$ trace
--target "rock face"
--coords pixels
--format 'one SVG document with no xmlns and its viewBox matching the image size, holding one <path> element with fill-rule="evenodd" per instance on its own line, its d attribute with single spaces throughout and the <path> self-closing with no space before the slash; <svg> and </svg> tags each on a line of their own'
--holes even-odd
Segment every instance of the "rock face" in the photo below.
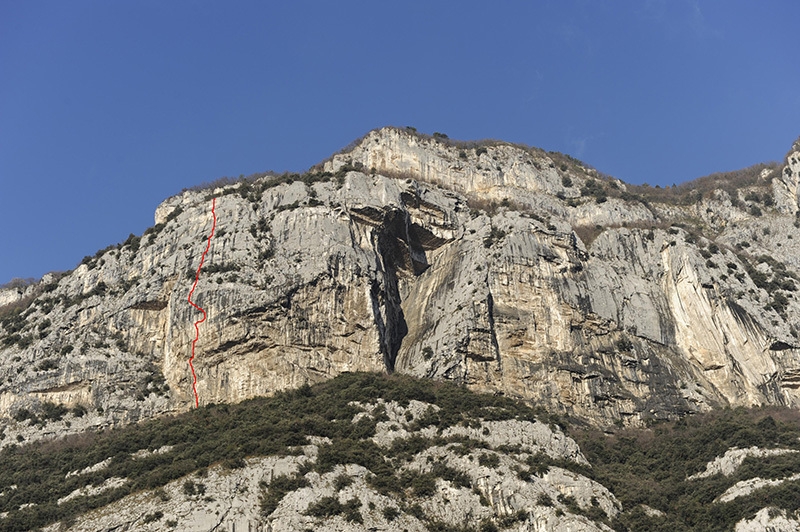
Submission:
<svg viewBox="0 0 800 532">
<path fill-rule="evenodd" d="M 750 495 L 754 491 L 768 487 L 775 486 L 788 482 L 800 480 L 800 473 L 780 479 L 762 479 L 757 477 L 738 482 L 727 490 L 717 498 L 714 502 L 729 502 L 739 497 Z"/>
<path fill-rule="evenodd" d="M 740 521 L 735 528 L 735 532 L 761 532 L 765 531 L 774 532 L 794 532 L 800 529 L 800 521 L 787 516 L 785 511 L 778 510 L 774 508 L 762 508 L 754 518 Z"/>
<path fill-rule="evenodd" d="M 797 329 L 800 307 L 795 296 L 800 260 L 800 223 L 797 218 L 800 145 L 795 145 L 785 164 L 732 191 L 723 183 L 688 202 L 636 196 L 631 188 L 561 155 L 502 143 L 463 145 L 392 128 L 373 131 L 348 152 L 339 154 L 305 176 L 269 177 L 179 194 L 157 207 L 154 226 L 143 235 L 101 251 L 64 276 L 0 293 L 0 418 L 5 444 L 133 421 L 190 408 L 194 401 L 188 359 L 198 312 L 186 302 L 211 225 L 211 197 L 216 197 L 217 228 L 193 299 L 206 310 L 195 363 L 200 404 L 231 402 L 323 380 L 346 371 L 393 371 L 464 383 L 473 389 L 520 398 L 597 425 L 638 424 L 728 405 L 800 405 L 800 353 Z"/>
<path fill-rule="evenodd" d="M 707 464 L 705 471 L 698 473 L 687 478 L 687 480 L 692 480 L 706 478 L 719 474 L 727 476 L 731 475 L 739 468 L 746 458 L 751 457 L 757 457 L 757 458 L 780 455 L 800 452 L 794 449 L 762 449 L 756 446 L 743 449 L 734 448 L 729 450 L 722 456 L 717 457 L 711 462 Z"/>
</svg>

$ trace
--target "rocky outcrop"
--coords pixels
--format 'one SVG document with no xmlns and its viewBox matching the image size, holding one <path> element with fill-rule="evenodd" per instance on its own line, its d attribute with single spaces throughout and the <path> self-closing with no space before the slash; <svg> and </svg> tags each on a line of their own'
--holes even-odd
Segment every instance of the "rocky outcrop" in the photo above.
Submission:
<svg viewBox="0 0 800 532">
<path fill-rule="evenodd" d="M 637 200 L 624 185 L 564 156 L 503 143 L 458 145 L 387 127 L 369 134 L 349 152 L 340 154 L 305 176 L 268 176 L 236 184 L 181 193 L 157 207 L 154 228 L 86 259 L 72 272 L 3 297 L 15 304 L 30 294 L 30 304 L 21 313 L 7 312 L 0 322 L 0 421 L 5 436 L 0 445 L 125 423 L 190 408 L 193 403 L 188 359 L 198 313 L 186 301 L 211 225 L 211 198 L 216 196 L 217 228 L 193 299 L 206 310 L 195 363 L 200 404 L 231 402 L 323 380 L 347 371 L 393 371 L 459 382 L 478 390 L 520 398 L 597 425 L 638 424 L 728 405 L 800 405 L 800 351 L 796 324 L 800 315 L 796 292 L 800 267 L 800 230 L 795 226 L 800 150 L 791 151 L 779 177 L 755 186 L 774 195 L 773 203 L 759 215 L 721 189 L 688 204 Z"/>
<path fill-rule="evenodd" d="M 743 497 L 749 495 L 757 490 L 773 486 L 777 486 L 786 482 L 791 482 L 800 480 L 800 474 L 796 474 L 780 479 L 764 479 L 757 477 L 738 482 L 729 488 L 722 494 L 716 498 L 714 502 L 722 503 L 729 502 L 739 497 Z"/>
<path fill-rule="evenodd" d="M 796 141 L 786 158 L 780 177 L 772 181 L 772 188 L 777 207 L 783 212 L 792 215 L 796 215 L 799 209 L 798 207 L 800 199 L 800 141 Z"/>
<path fill-rule="evenodd" d="M 690 476 L 686 480 L 692 480 L 706 478 L 719 474 L 727 476 L 733 475 L 746 458 L 751 457 L 759 458 L 800 452 L 794 449 L 764 449 L 754 446 L 749 448 L 741 449 L 734 448 L 729 450 L 722 456 L 716 457 L 713 461 L 708 463 L 705 470 L 699 473 Z"/>
<path fill-rule="evenodd" d="M 800 529 L 800 520 L 787 515 L 787 511 L 769 507 L 759 510 L 756 515 L 751 519 L 746 519 L 736 523 L 735 532 L 761 532 L 765 531 L 774 532 L 794 532 Z"/>
</svg>

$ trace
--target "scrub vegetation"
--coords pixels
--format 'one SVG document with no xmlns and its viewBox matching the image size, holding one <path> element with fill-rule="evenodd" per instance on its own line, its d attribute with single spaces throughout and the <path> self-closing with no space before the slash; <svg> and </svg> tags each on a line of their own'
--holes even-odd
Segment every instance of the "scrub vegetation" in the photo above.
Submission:
<svg viewBox="0 0 800 532">
<path fill-rule="evenodd" d="M 734 447 L 746 447 L 800 449 L 800 412 L 779 408 L 752 409 L 736 408 L 683 418 L 679 421 L 657 425 L 646 430 L 621 430 L 612 435 L 597 431 L 572 431 L 571 436 L 576 439 L 593 467 L 593 478 L 607 487 L 619 498 L 624 510 L 610 525 L 617 531 L 731 531 L 737 521 L 754 516 L 757 511 L 768 506 L 787 510 L 796 516 L 800 510 L 800 481 L 785 482 L 780 485 L 761 489 L 726 503 L 713 501 L 738 481 L 759 477 L 766 479 L 781 479 L 800 472 L 800 452 L 763 458 L 748 457 L 732 476 L 719 475 L 688 481 L 689 476 L 704 471 L 707 463 Z M 648 516 L 643 505 L 664 513 L 662 517 Z"/>
<path fill-rule="evenodd" d="M 0 531 L 30 530 L 103 506 L 134 492 L 162 487 L 167 483 L 216 464 L 231 468 L 244 467 L 246 456 L 293 455 L 303 452 L 297 447 L 308 443 L 307 436 L 328 437 L 332 442 L 321 447 L 314 469 L 320 472 L 330 471 L 338 464 L 355 463 L 369 468 L 375 474 L 371 482 L 379 491 L 396 493 L 408 488 L 416 492 L 425 492 L 433 478 L 446 478 L 463 483 L 467 481 L 457 473 L 443 466 L 426 475 L 397 475 L 389 460 L 410 458 L 412 449 L 422 450 L 436 442 L 426 439 L 403 440 L 386 452 L 370 441 L 380 417 L 365 417 L 355 424 L 350 421 L 361 409 L 351 403 L 382 399 L 407 404 L 412 399 L 436 404 L 441 410 L 428 412 L 415 421 L 415 427 L 435 426 L 439 429 L 480 418 L 493 420 L 512 419 L 536 420 L 537 415 L 532 408 L 502 397 L 475 394 L 457 386 L 403 377 L 374 374 L 346 374 L 328 382 L 233 405 L 210 405 L 176 416 L 149 421 L 121 429 L 20 446 L 12 445 L 0 452 L 0 486 L 17 486 L 0 493 L 0 512 L 8 512 L 7 518 L 0 519 Z M 58 500 L 86 485 L 98 486 L 114 477 L 126 479 L 123 485 L 93 496 L 80 496 L 59 504 Z M 274 493 L 265 492 L 262 509 L 265 514 L 277 504 Z M 108 465 L 100 470 L 77 475 L 68 473 L 83 470 L 108 459 Z M 170 445 L 170 451 L 136 458 L 133 453 L 143 450 L 153 451 Z M 287 489 L 295 484 L 287 482 L 277 489 Z M 463 441 L 466 446 L 479 443 Z"/>
<path fill-rule="evenodd" d="M 417 454 L 434 445 L 449 445 L 457 452 L 475 452 L 481 466 L 498 467 L 498 449 L 490 450 L 481 442 L 465 438 L 442 438 L 442 430 L 452 425 L 509 419 L 537 420 L 565 427 L 580 445 L 592 468 L 536 455 L 528 458 L 528 469 L 518 471 L 521 479 L 544 475 L 552 465 L 565 468 L 590 477 L 609 488 L 622 501 L 623 511 L 613 520 L 571 506 L 568 499 L 558 502 L 618 530 L 723 531 L 767 505 L 793 512 L 800 512 L 800 482 L 785 482 L 724 503 L 712 502 L 737 481 L 755 477 L 778 479 L 800 472 L 800 453 L 745 460 L 735 474 L 688 481 L 686 477 L 704 470 L 706 463 L 733 447 L 800 448 L 800 413 L 786 409 L 725 410 L 641 429 L 619 430 L 612 434 L 578 427 L 502 396 L 480 395 L 454 385 L 395 375 L 346 374 L 325 383 L 233 405 L 214 405 L 120 429 L 19 446 L 12 445 L 0 452 L 0 486 L 6 487 L 0 495 L 0 512 L 9 512 L 0 522 L 0 531 L 34 529 L 56 521 L 67 521 L 93 508 L 104 506 L 133 492 L 153 489 L 216 465 L 231 468 L 245 467 L 247 457 L 271 455 L 297 455 L 310 436 L 331 438 L 329 443 L 320 446 L 317 460 L 292 477 L 278 477 L 261 488 L 261 514 L 268 518 L 286 494 L 308 484 L 303 475 L 311 471 L 325 474 L 341 464 L 359 464 L 370 470 L 368 485 L 377 492 L 395 497 L 401 512 L 421 513 L 410 497 L 429 497 L 439 478 L 458 486 L 470 487 L 470 477 L 440 462 L 425 472 L 397 472 Z M 385 415 L 362 416 L 355 424 L 352 418 L 362 410 L 356 403 L 371 403 L 380 398 L 406 405 L 413 399 L 437 405 L 416 418 L 408 429 L 437 427 L 436 436 L 400 438 L 389 448 L 380 448 L 370 439 Z M 321 518 L 340 514 L 356 524 L 361 518 L 356 502 L 320 501 L 307 512 Z M 112 478 L 126 479 L 123 484 L 96 495 L 77 496 L 59 505 L 58 500 L 89 484 L 97 486 Z M 138 451 L 165 449 L 169 451 L 134 457 Z M 106 467 L 74 474 L 108 459 Z M 643 505 L 664 513 L 661 517 L 648 515 Z M 337 490 L 349 485 L 350 478 L 337 479 Z M 196 493 L 200 488 L 187 482 L 184 488 Z"/>
</svg>

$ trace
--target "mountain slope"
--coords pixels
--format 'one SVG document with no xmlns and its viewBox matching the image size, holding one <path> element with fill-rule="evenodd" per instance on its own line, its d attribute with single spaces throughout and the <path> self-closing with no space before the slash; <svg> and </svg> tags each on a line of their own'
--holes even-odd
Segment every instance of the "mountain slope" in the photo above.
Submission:
<svg viewBox="0 0 800 532">
<path fill-rule="evenodd" d="M 53 444 L 5 450 L 0 456 L 3 467 L 0 485 L 9 486 L 0 497 L 0 530 L 20 530 L 41 526 L 57 519 L 79 530 L 146 529 L 209 530 L 216 526 L 282 530 L 355 530 L 374 525 L 422 530 L 435 526 L 474 526 L 528 521 L 527 507 L 540 507 L 534 522 L 549 526 L 579 526 L 582 531 L 603 529 L 584 514 L 601 521 L 617 515 L 619 503 L 605 488 L 582 475 L 588 465 L 576 443 L 564 435 L 558 427 L 537 421 L 532 409 L 501 397 L 469 394 L 465 389 L 406 378 L 389 379 L 375 374 L 349 374 L 312 389 L 308 387 L 267 400 L 257 399 L 236 405 L 207 407 L 174 418 L 152 421 L 88 438 L 75 437 Z"/>
<path fill-rule="evenodd" d="M 800 231 L 797 216 L 800 145 L 795 145 L 783 166 L 759 168 L 736 176 L 716 176 L 668 191 L 627 186 L 568 157 L 499 142 L 465 144 L 384 127 L 304 175 L 263 176 L 182 193 L 159 205 L 153 229 L 89 257 L 75 270 L 28 287 L 0 292 L 0 412 L 4 445 L 133 422 L 189 409 L 193 402 L 188 358 L 198 312 L 186 301 L 211 225 L 211 198 L 216 197 L 218 226 L 193 299 L 207 311 L 195 362 L 201 404 L 233 402 L 325 380 L 346 371 L 397 372 L 462 383 L 475 390 L 504 394 L 595 425 L 638 425 L 726 406 L 799 405 L 800 359 L 796 328 L 800 307 L 795 297 L 800 266 Z"/>
<path fill-rule="evenodd" d="M 0 451 L 0 530 L 146 530 L 316 530 L 519 531 L 678 530 L 795 530 L 799 522 L 800 458 L 798 412 L 785 409 L 721 411 L 647 429 L 625 429 L 612 434 L 569 426 L 570 438 L 552 416 L 515 401 L 429 380 L 373 374 L 345 374 L 315 386 L 230 405 L 206 406 L 177 416 L 139 423 L 128 427 Z"/>
</svg>

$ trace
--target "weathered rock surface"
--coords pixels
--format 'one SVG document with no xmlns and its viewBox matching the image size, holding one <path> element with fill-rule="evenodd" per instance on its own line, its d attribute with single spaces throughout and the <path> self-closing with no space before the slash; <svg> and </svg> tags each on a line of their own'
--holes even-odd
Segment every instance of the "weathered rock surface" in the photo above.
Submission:
<svg viewBox="0 0 800 532">
<path fill-rule="evenodd" d="M 755 446 L 743 449 L 730 449 L 722 456 L 716 457 L 713 461 L 708 463 L 705 470 L 687 478 L 687 480 L 691 480 L 705 478 L 719 474 L 730 476 L 739 468 L 746 458 L 751 457 L 761 457 L 776 456 L 784 454 L 800 452 L 794 449 L 764 449 Z"/>
<path fill-rule="evenodd" d="M 745 519 L 736 524 L 735 532 L 795 532 L 800 529 L 800 520 L 787 516 L 786 510 L 778 510 L 774 508 L 762 508 L 753 519 Z"/>
<path fill-rule="evenodd" d="M 759 489 L 772 486 L 776 486 L 786 482 L 790 482 L 800 480 L 800 474 L 796 474 L 791 476 L 779 479 L 764 479 L 757 477 L 738 482 L 733 486 L 728 489 L 715 500 L 715 502 L 728 502 L 733 500 L 738 497 L 746 496 Z"/>
<path fill-rule="evenodd" d="M 216 197 L 217 229 L 193 299 L 209 313 L 201 326 L 196 365 L 200 403 L 235 401 L 326 379 L 345 371 L 393 371 L 465 383 L 473 389 L 517 397 L 596 424 L 638 424 L 728 405 L 800 405 L 800 353 L 797 328 L 800 306 L 795 296 L 800 262 L 800 230 L 796 225 L 800 146 L 795 145 L 777 177 L 751 187 L 774 198 L 755 215 L 752 201 L 713 191 L 692 204 L 644 202 L 619 195 L 626 185 L 557 155 L 500 143 L 471 147 L 453 145 L 392 128 L 371 132 L 350 152 L 335 156 L 323 166 L 331 173 L 288 179 L 265 178 L 249 183 L 181 193 L 156 209 L 156 226 L 141 237 L 100 252 L 69 273 L 20 290 L 0 292 L 7 306 L 34 300 L 21 314 L 8 314 L 0 323 L 0 425 L 5 437 L 1 445 L 129 422 L 190 408 L 194 401 L 188 359 L 198 313 L 186 301 L 211 225 L 211 197 Z M 599 183 L 610 195 L 602 201 L 587 193 Z"/>
</svg>

